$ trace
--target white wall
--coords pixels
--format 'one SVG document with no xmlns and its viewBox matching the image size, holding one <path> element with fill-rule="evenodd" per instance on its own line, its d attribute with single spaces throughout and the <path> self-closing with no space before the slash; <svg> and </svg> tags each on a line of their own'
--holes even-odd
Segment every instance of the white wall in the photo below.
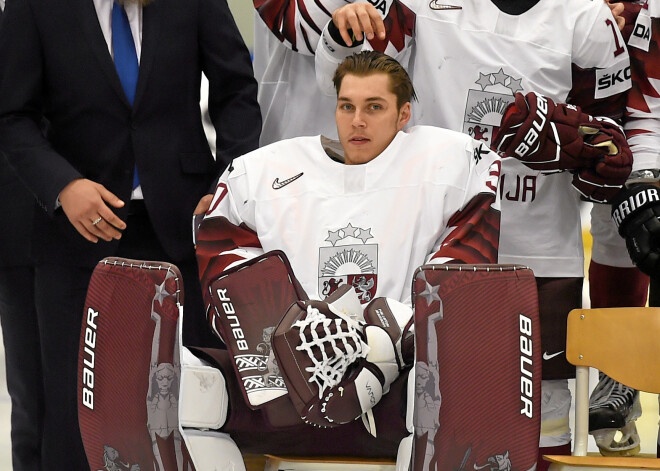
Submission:
<svg viewBox="0 0 660 471">
<path fill-rule="evenodd" d="M 253 22 L 254 8 L 252 0 L 228 0 L 228 4 L 234 16 L 236 23 L 241 31 L 245 42 L 249 49 L 252 50 L 253 44 Z"/>
</svg>

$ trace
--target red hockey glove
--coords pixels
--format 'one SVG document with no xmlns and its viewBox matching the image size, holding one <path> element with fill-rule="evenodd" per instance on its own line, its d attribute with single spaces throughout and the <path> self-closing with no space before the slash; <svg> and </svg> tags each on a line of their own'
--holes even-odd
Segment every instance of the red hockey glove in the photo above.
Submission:
<svg viewBox="0 0 660 471">
<path fill-rule="evenodd" d="M 614 122 L 606 118 L 598 118 L 600 129 L 597 134 L 591 136 L 591 145 L 603 150 L 605 154 L 598 160 L 592 168 L 577 169 L 574 173 L 572 184 L 585 200 L 600 203 L 607 203 L 621 191 L 632 169 L 632 154 L 622 129 Z"/>
<path fill-rule="evenodd" d="M 624 133 L 621 127 L 609 118 L 596 118 L 600 126 L 598 133 L 590 138 L 590 144 L 594 146 L 602 149 L 607 153 L 596 163 L 595 168 L 596 173 L 602 177 L 610 180 L 614 184 L 623 184 L 627 179 L 632 169 L 633 157 Z"/>
<path fill-rule="evenodd" d="M 634 264 L 643 272 L 651 276 L 657 276 L 660 272 L 660 190 L 657 186 L 646 184 L 637 184 L 622 190 L 612 202 L 612 217 L 619 230 L 620 235 L 625 238 L 628 252 Z"/>
<path fill-rule="evenodd" d="M 574 171 L 572 182 L 573 187 L 580 193 L 583 200 L 598 203 L 607 203 L 619 193 L 623 187 L 623 183 L 617 184 L 613 184 L 611 180 L 598 175 L 594 169 L 587 168 Z"/>
<path fill-rule="evenodd" d="M 516 158 L 532 169 L 547 172 L 552 172 L 594 166 L 595 161 L 603 157 L 605 151 L 591 143 L 600 131 L 601 126 L 593 117 L 582 112 L 579 107 L 565 104 L 556 104 L 549 98 L 532 92 L 525 95 L 516 92 L 515 102 L 510 104 L 505 110 L 499 130 L 492 143 L 492 148 L 501 155 Z"/>
</svg>

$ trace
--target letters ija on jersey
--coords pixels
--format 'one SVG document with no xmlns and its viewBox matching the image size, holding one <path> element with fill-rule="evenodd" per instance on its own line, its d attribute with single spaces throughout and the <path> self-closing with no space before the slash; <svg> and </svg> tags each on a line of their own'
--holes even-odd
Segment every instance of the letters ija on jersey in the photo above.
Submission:
<svg viewBox="0 0 660 471">
<path fill-rule="evenodd" d="M 413 469 L 417 471 L 436 469 L 441 471 L 492 469 L 523 471 L 534 469 L 537 457 L 540 420 L 541 353 L 536 284 L 531 270 L 525 267 L 510 265 L 424 265 L 416 271 L 413 282 L 416 364 L 414 415 L 414 446 Z"/>
<path fill-rule="evenodd" d="M 307 297 L 294 276 L 283 251 L 271 251 L 224 273 L 209 285 L 213 304 L 209 319 L 212 329 L 218 333 L 226 344 L 245 399 L 250 408 L 255 409 L 286 394 L 287 390 L 272 349 L 271 337 L 275 327 L 291 304 Z"/>
</svg>

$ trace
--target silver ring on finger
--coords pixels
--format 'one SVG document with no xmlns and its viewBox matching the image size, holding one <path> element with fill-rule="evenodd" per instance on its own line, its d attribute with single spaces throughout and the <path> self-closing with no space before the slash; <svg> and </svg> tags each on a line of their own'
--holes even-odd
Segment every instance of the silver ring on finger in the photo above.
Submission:
<svg viewBox="0 0 660 471">
<path fill-rule="evenodd" d="M 102 218 L 100 215 L 98 218 L 92 221 L 92 225 L 96 226 L 102 219 Z"/>
</svg>

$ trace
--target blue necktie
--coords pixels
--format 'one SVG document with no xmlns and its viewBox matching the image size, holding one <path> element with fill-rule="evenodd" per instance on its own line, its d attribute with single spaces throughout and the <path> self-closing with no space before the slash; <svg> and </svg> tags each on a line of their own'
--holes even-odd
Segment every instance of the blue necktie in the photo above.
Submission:
<svg viewBox="0 0 660 471">
<path fill-rule="evenodd" d="M 134 104 L 139 69 L 135 45 L 127 15 L 123 7 L 115 1 L 113 5 L 111 26 L 112 28 L 112 42 L 115 66 L 125 94 L 130 104 Z M 137 169 L 134 170 L 133 190 L 139 185 L 139 182 L 137 173 Z"/>
<path fill-rule="evenodd" d="M 126 96 L 132 106 L 134 102 L 138 75 L 138 63 L 136 51 L 127 15 L 123 7 L 114 1 L 112 15 L 112 42 L 115 66 Z"/>
</svg>

